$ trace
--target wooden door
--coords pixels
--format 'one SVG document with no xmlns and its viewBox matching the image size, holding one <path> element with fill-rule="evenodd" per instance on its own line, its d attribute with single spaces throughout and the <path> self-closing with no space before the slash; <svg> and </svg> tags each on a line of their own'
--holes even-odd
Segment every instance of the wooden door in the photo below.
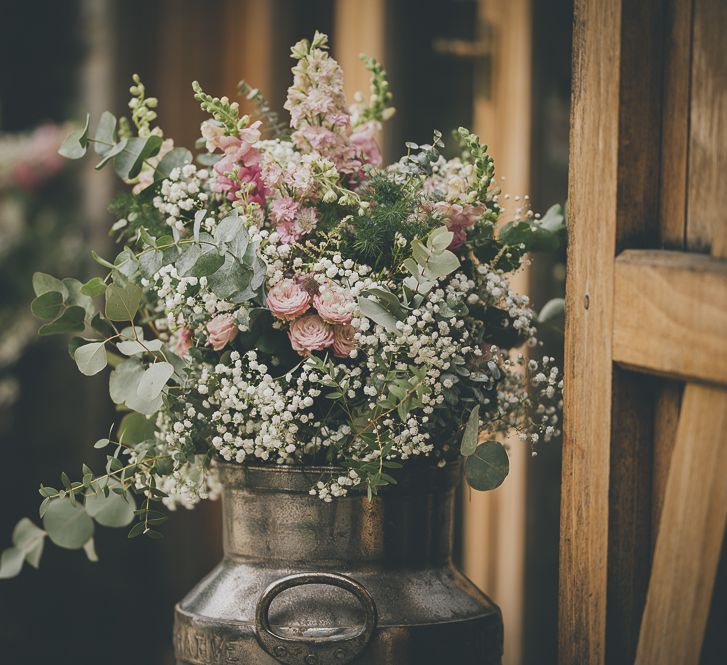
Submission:
<svg viewBox="0 0 727 665">
<path fill-rule="evenodd" d="M 727 4 L 722 0 L 578 0 L 575 9 L 570 174 L 560 599 L 560 662 L 564 665 L 602 664 L 683 665 L 699 662 L 727 520 L 727 186 L 727 65 L 722 42 L 727 26 Z"/>
</svg>

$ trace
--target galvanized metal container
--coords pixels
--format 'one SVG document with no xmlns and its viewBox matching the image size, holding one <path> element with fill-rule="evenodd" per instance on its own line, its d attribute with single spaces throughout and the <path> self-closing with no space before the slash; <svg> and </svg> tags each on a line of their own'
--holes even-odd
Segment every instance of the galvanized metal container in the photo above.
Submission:
<svg viewBox="0 0 727 665">
<path fill-rule="evenodd" d="M 453 528 L 454 490 L 461 474 L 458 464 L 442 469 L 425 468 L 408 474 L 399 485 L 386 488 L 371 501 L 358 493 L 326 503 L 307 492 L 329 469 L 224 465 L 219 466 L 223 483 L 224 560 L 175 607 L 175 650 L 178 665 L 343 665 L 348 662 L 358 665 L 493 665 L 501 663 L 503 626 L 499 609 L 453 566 L 451 558 Z"/>
</svg>

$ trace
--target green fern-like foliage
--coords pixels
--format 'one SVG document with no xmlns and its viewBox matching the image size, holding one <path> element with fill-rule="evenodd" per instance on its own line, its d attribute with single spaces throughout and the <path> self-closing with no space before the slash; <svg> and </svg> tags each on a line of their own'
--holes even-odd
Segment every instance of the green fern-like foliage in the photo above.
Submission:
<svg viewBox="0 0 727 665">
<path fill-rule="evenodd" d="M 377 269 L 391 264 L 396 248 L 397 234 L 409 242 L 415 238 L 424 236 L 432 226 L 432 220 L 428 218 L 423 220 L 413 215 L 416 205 L 416 198 L 408 182 L 398 182 L 389 174 L 383 171 L 377 171 L 372 173 L 366 187 L 367 191 L 364 196 L 371 204 L 366 214 L 357 216 L 352 220 L 353 232 L 348 241 L 347 250 L 357 259 Z"/>
</svg>

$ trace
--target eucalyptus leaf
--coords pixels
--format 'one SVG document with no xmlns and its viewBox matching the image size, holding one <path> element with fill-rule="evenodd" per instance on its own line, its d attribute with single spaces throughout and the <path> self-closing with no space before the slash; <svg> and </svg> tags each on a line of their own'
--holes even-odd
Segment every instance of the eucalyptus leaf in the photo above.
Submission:
<svg viewBox="0 0 727 665">
<path fill-rule="evenodd" d="M 359 308 L 362 314 L 376 323 L 381 325 L 390 332 L 395 333 L 398 331 L 396 326 L 397 320 L 389 311 L 376 301 L 371 298 L 359 296 L 358 301 Z"/>
<path fill-rule="evenodd" d="M 20 549 L 16 547 L 10 547 L 2 552 L 0 556 L 0 579 L 8 579 L 16 576 L 21 572 L 23 564 L 25 560 L 25 553 Z"/>
<path fill-rule="evenodd" d="M 61 293 L 57 291 L 49 291 L 36 297 L 31 303 L 31 312 L 38 318 L 44 320 L 53 320 L 59 315 L 64 308 L 63 297 Z"/>
<path fill-rule="evenodd" d="M 105 312 L 106 318 L 112 321 L 133 321 L 140 305 L 143 293 L 141 287 L 129 281 L 124 287 L 114 283 L 109 286 L 106 291 L 106 301 Z"/>
<path fill-rule="evenodd" d="M 43 519 L 44 528 L 53 543 L 67 549 L 81 549 L 93 534 L 94 528 L 93 520 L 89 517 L 84 508 L 79 502 L 73 505 L 69 498 L 65 497 L 52 500 L 48 506 Z"/>
<path fill-rule="evenodd" d="M 154 422 L 140 413 L 128 413 L 123 418 L 119 426 L 118 435 L 120 441 L 128 445 L 136 444 L 154 438 L 154 434 L 156 430 Z"/>
<path fill-rule="evenodd" d="M 213 241 L 209 234 L 201 234 L 201 239 L 200 243 L 189 243 L 182 252 L 176 264 L 177 271 L 180 276 L 193 276 L 197 277 L 208 276 L 214 273 L 224 264 L 225 258 L 219 253 L 217 247 L 213 244 L 209 244 Z"/>
<path fill-rule="evenodd" d="M 116 144 L 115 137 L 117 122 L 116 118 L 110 111 L 105 111 L 101 114 L 94 138 L 94 149 L 97 154 L 104 155 Z"/>
<path fill-rule="evenodd" d="M 208 287 L 215 295 L 224 300 L 233 300 L 233 296 L 242 293 L 251 283 L 251 279 L 254 273 L 251 269 L 243 265 L 235 258 L 231 254 L 226 254 L 222 266 L 215 272 L 208 276 Z"/>
<path fill-rule="evenodd" d="M 128 142 L 128 138 L 124 138 L 114 145 L 105 153 L 100 161 L 95 165 L 95 169 L 98 170 L 102 169 L 109 161 L 115 157 L 120 154 L 126 149 Z"/>
<path fill-rule="evenodd" d="M 98 562 L 98 558 L 95 547 L 95 542 L 93 536 L 84 544 L 83 549 L 87 557 L 90 562 L 94 563 Z"/>
<path fill-rule="evenodd" d="M 57 152 L 62 156 L 69 159 L 80 159 L 86 154 L 88 143 L 88 132 L 90 120 L 90 114 L 86 114 L 85 124 L 83 128 L 72 132 L 63 142 Z"/>
<path fill-rule="evenodd" d="M 127 356 L 131 356 L 141 353 L 159 351 L 162 347 L 162 342 L 158 338 L 153 340 L 145 340 L 141 342 L 134 340 L 123 341 L 118 343 L 117 346 L 118 350 L 123 354 Z"/>
<path fill-rule="evenodd" d="M 162 390 L 175 371 L 170 363 L 164 362 L 160 362 L 152 365 L 147 369 L 139 382 L 137 389 L 137 394 L 140 399 L 151 401 L 159 397 Z"/>
<path fill-rule="evenodd" d="M 73 355 L 80 372 L 87 376 L 92 376 L 103 370 L 107 365 L 107 354 L 104 342 L 95 342 L 78 347 Z"/>
<path fill-rule="evenodd" d="M 482 443 L 476 449 L 473 454 L 466 458 L 465 467 L 465 476 L 470 486 L 479 491 L 485 491 L 494 489 L 502 483 L 508 474 L 509 470 L 509 459 L 503 446 L 495 440 Z"/>
<path fill-rule="evenodd" d="M 81 293 L 90 297 L 94 297 L 103 294 L 106 290 L 106 283 L 99 277 L 94 277 L 81 286 Z"/>
<path fill-rule="evenodd" d="M 248 248 L 249 236 L 247 229 L 241 217 L 233 215 L 221 220 L 215 231 L 214 236 L 216 242 L 228 244 L 230 250 L 236 258 L 242 261 Z"/>
<path fill-rule="evenodd" d="M 432 255 L 428 260 L 426 268 L 431 275 L 437 278 L 441 278 L 446 276 L 458 269 L 460 265 L 460 261 L 454 253 L 448 250 L 446 250 L 440 253 Z"/>
<path fill-rule="evenodd" d="M 562 298 L 554 298 L 547 302 L 540 311 L 537 319 L 539 323 L 543 323 L 551 321 L 564 315 L 565 307 L 565 300 Z"/>
<path fill-rule="evenodd" d="M 82 307 L 72 306 L 66 309 L 57 319 L 40 327 L 38 334 L 42 336 L 57 334 L 64 334 L 84 331 L 85 326 L 85 320 L 86 312 Z"/>
<path fill-rule="evenodd" d="M 68 292 L 68 296 L 66 300 L 66 304 L 83 307 L 87 314 L 92 315 L 94 310 L 92 298 L 82 292 L 83 285 L 80 281 L 74 278 L 64 278 L 63 283 L 66 287 Z"/>
<path fill-rule="evenodd" d="M 68 297 L 68 292 L 66 287 L 61 280 L 54 277 L 48 274 L 40 272 L 34 272 L 32 279 L 33 288 L 36 296 L 39 296 L 49 292 L 57 292 L 61 293 L 64 300 Z"/>
<path fill-rule="evenodd" d="M 427 246 L 431 251 L 433 253 L 437 254 L 442 252 L 448 248 L 451 243 L 454 236 L 454 233 L 448 230 L 445 226 L 441 226 L 431 232 L 427 240 Z"/>
<path fill-rule="evenodd" d="M 461 455 L 467 457 L 471 455 L 476 451 L 479 435 L 479 413 L 480 405 L 476 404 L 472 409 L 469 415 L 462 438 L 461 445 Z"/>
<path fill-rule="evenodd" d="M 128 139 L 127 144 L 123 152 L 116 156 L 114 163 L 114 167 L 117 174 L 124 180 L 131 180 L 138 176 L 145 160 L 157 154 L 161 147 L 163 140 L 159 135 L 151 135 L 146 137 L 133 137 Z"/>
<path fill-rule="evenodd" d="M 132 522 L 134 517 L 134 511 L 136 507 L 131 494 L 127 491 L 120 495 L 112 492 L 107 496 L 92 493 L 87 496 L 85 502 L 85 508 L 88 515 L 95 519 L 97 523 L 103 526 L 116 528 L 126 526 Z M 110 488 L 122 486 L 116 481 L 112 480 L 109 484 Z"/>
</svg>

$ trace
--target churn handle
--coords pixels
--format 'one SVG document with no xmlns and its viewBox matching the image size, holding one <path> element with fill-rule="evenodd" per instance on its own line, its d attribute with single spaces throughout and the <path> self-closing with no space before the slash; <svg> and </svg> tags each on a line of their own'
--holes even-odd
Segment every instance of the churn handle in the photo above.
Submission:
<svg viewBox="0 0 727 665">
<path fill-rule="evenodd" d="M 351 578 L 342 574 L 316 572 L 318 573 L 300 573 L 287 576 L 271 584 L 262 594 L 257 604 L 255 619 L 255 631 L 256 637 L 262 648 L 284 665 L 344 665 L 354 659 L 367 645 L 377 624 L 377 609 L 372 596 L 362 584 Z M 364 624 L 359 632 L 353 636 L 342 638 L 330 637 L 290 638 L 278 635 L 272 632 L 269 621 L 269 609 L 274 598 L 287 589 L 308 584 L 320 584 L 338 587 L 350 592 L 358 599 L 364 609 L 365 617 Z"/>
</svg>

